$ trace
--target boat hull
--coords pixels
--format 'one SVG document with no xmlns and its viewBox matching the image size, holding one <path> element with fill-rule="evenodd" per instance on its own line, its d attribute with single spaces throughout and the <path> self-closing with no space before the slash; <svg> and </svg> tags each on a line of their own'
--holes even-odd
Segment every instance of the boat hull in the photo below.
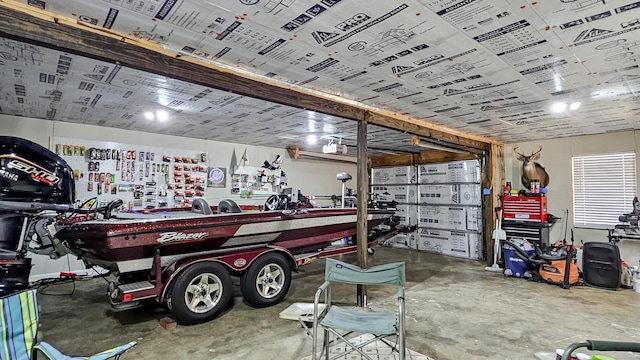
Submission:
<svg viewBox="0 0 640 360">
<path fill-rule="evenodd" d="M 164 266 L 188 256 L 226 253 L 243 249 L 249 249 L 271 245 L 285 248 L 294 254 L 325 246 L 332 241 L 356 234 L 357 214 L 355 209 L 306 209 L 294 211 L 275 211 L 212 215 L 194 215 L 181 213 L 178 217 L 154 214 L 153 218 L 141 219 L 114 219 L 83 222 L 63 229 L 56 236 L 64 241 L 73 253 L 81 257 L 88 266 L 97 265 L 122 273 L 143 270 L 151 267 L 154 254 L 159 251 Z M 394 215 L 392 210 L 369 210 L 367 216 L 368 229 L 377 226 Z"/>
</svg>

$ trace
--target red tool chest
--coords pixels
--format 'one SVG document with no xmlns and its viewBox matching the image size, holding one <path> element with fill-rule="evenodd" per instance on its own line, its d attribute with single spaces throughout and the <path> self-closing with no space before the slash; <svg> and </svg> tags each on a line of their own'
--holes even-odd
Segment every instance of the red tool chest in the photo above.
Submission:
<svg viewBox="0 0 640 360">
<path fill-rule="evenodd" d="M 502 196 L 502 218 L 506 220 L 531 221 L 542 222 L 547 222 L 547 197 L 541 194 L 536 196 L 525 196 L 521 195 L 515 196 Z"/>
</svg>

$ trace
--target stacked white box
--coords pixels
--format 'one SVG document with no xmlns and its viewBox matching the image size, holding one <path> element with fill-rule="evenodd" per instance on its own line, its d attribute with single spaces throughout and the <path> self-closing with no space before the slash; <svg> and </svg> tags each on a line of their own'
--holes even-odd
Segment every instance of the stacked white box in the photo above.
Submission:
<svg viewBox="0 0 640 360">
<path fill-rule="evenodd" d="M 454 231 L 452 231 L 450 235 L 451 243 L 450 241 L 449 253 L 446 253 L 449 255 L 468 258 L 470 254 L 469 253 L 469 233 Z"/>
<path fill-rule="evenodd" d="M 415 183 L 416 179 L 414 166 L 400 166 L 397 167 L 373 168 L 371 174 L 371 184 L 406 184 Z"/>
<path fill-rule="evenodd" d="M 418 229 L 419 234 L 417 247 L 419 251 L 420 250 L 444 254 L 449 247 L 450 241 L 450 232 L 445 230 L 422 229 Z"/>
<path fill-rule="evenodd" d="M 434 164 L 418 165 L 419 181 L 421 183 L 435 183 L 448 182 L 448 167 L 446 163 L 438 163 Z"/>
<path fill-rule="evenodd" d="M 414 231 L 413 233 L 399 234 L 386 241 L 385 245 L 396 248 L 417 249 L 417 235 Z"/>
<path fill-rule="evenodd" d="M 480 207 L 466 207 L 466 229 L 473 231 L 482 231 L 482 212 Z"/>
<path fill-rule="evenodd" d="M 395 215 L 400 218 L 400 225 L 418 225 L 418 230 L 413 234 L 400 234 L 386 243 L 393 247 L 409 248 L 467 258 L 478 258 L 479 254 L 478 245 L 482 238 L 482 217 L 481 206 L 482 202 L 480 182 L 481 176 L 479 161 L 471 160 L 414 166 L 381 168 L 373 169 L 371 174 L 372 196 L 383 202 L 395 201 L 399 204 Z"/>
<path fill-rule="evenodd" d="M 466 208 L 462 207 L 449 206 L 427 205 L 422 204 L 419 209 L 419 226 L 422 227 L 439 228 L 459 230 L 467 230 Z"/>
<path fill-rule="evenodd" d="M 448 182 L 469 183 L 473 182 L 478 183 L 480 182 L 480 166 L 478 161 L 474 160 L 467 161 L 460 161 L 456 162 L 418 165 L 419 181 L 421 183 L 444 183 Z"/>
<path fill-rule="evenodd" d="M 399 203 L 415 203 L 417 200 L 417 193 L 415 185 L 372 185 L 371 188 L 371 192 L 374 196 L 372 197 L 377 200 L 382 202 L 386 202 L 395 201 Z"/>
<path fill-rule="evenodd" d="M 416 185 L 407 185 L 407 203 L 411 203 L 414 204 L 418 203 L 418 186 Z"/>
<path fill-rule="evenodd" d="M 422 204 L 455 204 L 459 203 L 458 185 L 446 185 L 418 185 L 419 202 Z"/>
<path fill-rule="evenodd" d="M 400 225 L 418 225 L 418 205 L 400 204 L 395 206 L 397 210 L 395 214 L 400 220 Z"/>
<path fill-rule="evenodd" d="M 371 186 L 371 189 L 372 199 L 383 202 L 390 202 L 394 200 L 394 193 L 392 193 L 390 189 L 393 186 L 383 185 L 373 185 L 375 186 Z"/>
<path fill-rule="evenodd" d="M 409 239 L 409 247 L 412 249 L 417 249 L 418 238 L 418 234 L 415 230 L 414 232 L 407 234 Z"/>
<path fill-rule="evenodd" d="M 447 181 L 452 182 L 468 183 L 471 182 L 479 183 L 481 174 L 480 173 L 480 166 L 478 161 L 474 160 L 467 161 L 463 161 L 448 163 L 447 166 Z"/>
<path fill-rule="evenodd" d="M 458 184 L 458 198 L 460 204 L 470 205 L 474 205 L 481 206 L 481 190 L 479 184 Z"/>
<path fill-rule="evenodd" d="M 469 249 L 470 251 L 469 258 L 474 259 L 480 259 L 479 248 L 480 250 L 480 244 L 482 240 L 482 236 L 480 234 L 474 233 L 470 233 L 468 234 L 469 244 Z"/>
<path fill-rule="evenodd" d="M 469 233 L 454 231 L 427 229 L 419 229 L 418 250 L 433 252 L 454 256 L 468 258 L 470 257 L 469 238 Z"/>
</svg>

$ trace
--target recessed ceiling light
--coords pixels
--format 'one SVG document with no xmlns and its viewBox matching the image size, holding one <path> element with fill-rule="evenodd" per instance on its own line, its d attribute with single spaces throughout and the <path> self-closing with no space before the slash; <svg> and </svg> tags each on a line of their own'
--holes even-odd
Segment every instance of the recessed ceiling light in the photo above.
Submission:
<svg viewBox="0 0 640 360">
<path fill-rule="evenodd" d="M 562 112 L 566 110 L 567 108 L 567 104 L 562 102 L 559 102 L 552 105 L 551 110 L 554 112 Z"/>
<path fill-rule="evenodd" d="M 155 117 L 153 113 L 151 112 L 145 112 L 144 115 L 147 120 L 153 120 Z"/>
<path fill-rule="evenodd" d="M 164 121 L 168 120 L 169 116 L 168 112 L 164 110 L 158 110 L 156 113 L 157 119 L 160 121 Z"/>
<path fill-rule="evenodd" d="M 580 107 L 581 103 L 579 102 L 574 102 L 570 104 L 569 107 L 570 110 L 576 110 Z"/>
<path fill-rule="evenodd" d="M 312 134 L 307 136 L 306 141 L 307 144 L 312 145 L 317 143 L 317 136 Z"/>
</svg>

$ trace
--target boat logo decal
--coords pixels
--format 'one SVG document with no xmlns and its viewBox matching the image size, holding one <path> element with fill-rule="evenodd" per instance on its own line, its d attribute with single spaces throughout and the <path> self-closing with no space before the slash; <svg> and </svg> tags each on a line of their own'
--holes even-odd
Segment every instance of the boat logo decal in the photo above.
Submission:
<svg viewBox="0 0 640 360">
<path fill-rule="evenodd" d="M 160 236 L 157 241 L 162 244 L 163 243 L 178 241 L 189 240 L 194 240 L 201 239 L 207 236 L 209 234 L 205 232 L 195 233 L 169 232 L 162 232 Z"/>
<path fill-rule="evenodd" d="M 13 168 L 25 173 L 31 177 L 35 181 L 46 183 L 48 185 L 53 186 L 57 184 L 61 179 L 53 173 L 35 164 L 21 158 L 12 156 L 2 156 L 5 158 L 15 158 L 7 164 L 7 168 Z"/>
<path fill-rule="evenodd" d="M 239 268 L 245 266 L 247 262 L 246 259 L 243 258 L 239 258 L 234 261 L 234 266 L 235 266 Z"/>
</svg>

